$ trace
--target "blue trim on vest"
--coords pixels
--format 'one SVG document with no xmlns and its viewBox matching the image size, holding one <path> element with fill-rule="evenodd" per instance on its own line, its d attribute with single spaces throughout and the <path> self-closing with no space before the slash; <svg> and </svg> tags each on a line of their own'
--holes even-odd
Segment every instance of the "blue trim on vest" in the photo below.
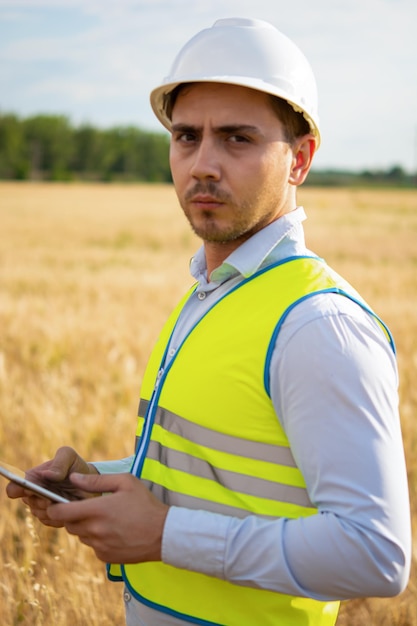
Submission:
<svg viewBox="0 0 417 626">
<path fill-rule="evenodd" d="M 135 457 L 131 470 L 131 473 L 140 478 L 149 445 L 159 397 L 163 386 L 163 382 L 173 363 L 175 361 L 176 355 L 172 359 L 167 368 L 163 368 L 166 358 L 168 348 L 178 320 L 177 318 L 166 346 L 157 372 L 162 374 L 159 379 L 155 383 L 154 389 L 151 396 L 144 419 L 144 427 L 137 446 Z M 190 333 L 189 332 L 177 351 L 178 352 Z M 196 285 L 190 294 L 190 296 L 195 292 Z"/>
<path fill-rule="evenodd" d="M 226 297 L 247 283 L 255 279 L 261 275 L 275 268 L 295 260 L 306 259 L 313 259 L 318 261 L 327 267 L 327 265 L 324 259 L 318 256 L 314 255 L 294 255 L 280 260 L 260 269 L 252 275 L 246 278 L 245 278 L 232 289 L 225 294 L 218 302 L 219 302 L 225 297 Z M 213 306 L 214 306 L 218 303 L 216 302 Z"/>
<path fill-rule="evenodd" d="M 363 302 L 341 289 L 335 287 L 320 290 L 307 294 L 291 304 L 283 313 L 276 326 L 272 335 L 268 348 L 264 371 L 264 385 L 266 393 L 270 398 L 270 366 L 274 349 L 278 335 L 287 316 L 297 305 L 313 296 L 328 293 L 333 293 L 341 295 L 349 299 L 359 305 L 362 309 L 368 313 L 376 320 L 380 323 L 387 333 L 389 342 L 394 354 L 397 354 L 393 337 L 389 329 L 378 315 Z"/>
<path fill-rule="evenodd" d="M 155 383 L 154 389 L 152 393 L 144 419 L 145 421 L 143 430 L 137 447 L 135 459 L 132 465 L 131 473 L 140 478 L 150 441 L 154 421 L 159 398 L 163 385 L 162 383 L 172 365 L 174 357 L 165 370 L 163 367 L 163 363 L 165 362 L 168 349 L 174 329 L 173 329 L 164 351 L 164 352 L 158 371 L 161 375 Z"/>
<path fill-rule="evenodd" d="M 114 576 L 114 575 L 110 573 L 110 569 L 111 565 L 110 564 L 106 564 L 106 571 L 108 580 L 109 580 L 112 582 L 123 582 L 124 580 L 122 576 Z"/>
<path fill-rule="evenodd" d="M 182 613 L 175 611 L 157 603 L 152 602 L 137 592 L 130 584 L 125 573 L 124 566 L 122 565 L 123 578 L 126 586 L 132 595 L 141 603 L 153 609 L 178 619 L 184 620 L 192 624 L 196 624 L 202 626 L 227 626 L 227 625 L 198 618 Z"/>
</svg>

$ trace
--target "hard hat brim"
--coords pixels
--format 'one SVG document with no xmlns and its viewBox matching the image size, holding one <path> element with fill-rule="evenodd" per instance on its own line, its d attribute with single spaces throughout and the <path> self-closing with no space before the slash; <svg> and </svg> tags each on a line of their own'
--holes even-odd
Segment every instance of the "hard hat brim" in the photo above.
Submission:
<svg viewBox="0 0 417 626">
<path fill-rule="evenodd" d="M 278 86 L 272 87 L 270 82 L 266 83 L 261 79 L 257 79 L 238 76 L 211 76 L 206 78 L 192 76 L 185 77 L 179 81 L 165 83 L 160 86 L 153 89 L 150 95 L 150 103 L 153 111 L 157 118 L 166 129 L 171 132 L 171 120 L 167 112 L 167 105 L 170 93 L 179 85 L 189 83 L 216 83 L 240 86 L 259 91 L 281 98 L 290 104 L 295 111 L 301 113 L 309 124 L 312 133 L 315 137 L 316 141 L 316 150 L 319 146 L 321 141 L 318 118 L 314 119 L 298 104 L 290 98 L 286 89 Z"/>
</svg>

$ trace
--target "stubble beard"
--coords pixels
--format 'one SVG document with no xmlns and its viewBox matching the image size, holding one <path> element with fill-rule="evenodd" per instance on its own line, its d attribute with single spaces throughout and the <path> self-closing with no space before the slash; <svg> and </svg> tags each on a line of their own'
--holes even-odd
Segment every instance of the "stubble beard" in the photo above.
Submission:
<svg viewBox="0 0 417 626">
<path fill-rule="evenodd" d="M 246 224 L 239 225 L 239 224 L 236 220 L 227 228 L 221 226 L 217 218 L 213 215 L 211 211 L 203 211 L 198 224 L 188 215 L 186 215 L 192 229 L 197 236 L 204 241 L 214 243 L 225 244 L 237 240 L 243 236 L 244 236 L 247 230 Z"/>
<path fill-rule="evenodd" d="M 181 205 L 185 215 L 194 233 L 201 239 L 206 242 L 224 244 L 241 239 L 247 239 L 256 226 L 256 220 L 247 219 L 251 214 L 251 202 L 246 202 L 240 205 L 236 205 L 231 195 L 217 188 L 214 183 L 209 182 L 206 184 L 198 183 L 190 190 L 186 193 Z M 199 218 L 197 221 L 188 208 L 188 203 L 196 194 L 206 194 L 217 200 L 225 205 L 225 211 L 232 216 L 231 220 L 228 224 L 223 222 L 222 217 L 222 207 L 212 210 L 202 210 L 199 214 Z"/>
</svg>

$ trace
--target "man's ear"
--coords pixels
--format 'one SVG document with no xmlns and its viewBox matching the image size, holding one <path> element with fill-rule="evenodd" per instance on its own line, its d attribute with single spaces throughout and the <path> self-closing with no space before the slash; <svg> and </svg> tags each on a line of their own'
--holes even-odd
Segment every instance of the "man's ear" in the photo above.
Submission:
<svg viewBox="0 0 417 626">
<path fill-rule="evenodd" d="M 292 147 L 293 155 L 292 167 L 290 172 L 289 183 L 296 186 L 300 185 L 304 182 L 311 167 L 312 162 L 316 149 L 316 139 L 313 134 L 308 134 L 296 139 Z"/>
</svg>

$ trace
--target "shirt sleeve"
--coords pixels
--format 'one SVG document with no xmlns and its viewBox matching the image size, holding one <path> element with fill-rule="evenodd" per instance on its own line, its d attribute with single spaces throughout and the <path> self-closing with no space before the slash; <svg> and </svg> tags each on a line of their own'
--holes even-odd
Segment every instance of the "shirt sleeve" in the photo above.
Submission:
<svg viewBox="0 0 417 626">
<path fill-rule="evenodd" d="M 95 462 L 91 463 L 97 470 L 100 474 L 109 474 L 126 473 L 130 472 L 134 459 L 134 455 L 121 459 L 105 461 Z"/>
<path fill-rule="evenodd" d="M 403 590 L 408 580 L 411 556 L 411 539 L 408 489 L 398 409 L 396 358 L 381 328 L 371 316 L 344 296 L 327 294 L 312 297 L 293 309 L 283 326 L 277 340 L 270 368 L 271 395 L 278 416 L 285 430 L 295 459 L 305 479 L 310 499 L 318 509 L 318 514 L 307 518 L 271 520 L 250 516 L 243 520 L 212 513 L 171 507 L 165 525 L 162 556 L 164 561 L 177 567 L 194 570 L 239 584 L 322 600 L 343 599 L 365 596 L 392 596 Z"/>
</svg>

